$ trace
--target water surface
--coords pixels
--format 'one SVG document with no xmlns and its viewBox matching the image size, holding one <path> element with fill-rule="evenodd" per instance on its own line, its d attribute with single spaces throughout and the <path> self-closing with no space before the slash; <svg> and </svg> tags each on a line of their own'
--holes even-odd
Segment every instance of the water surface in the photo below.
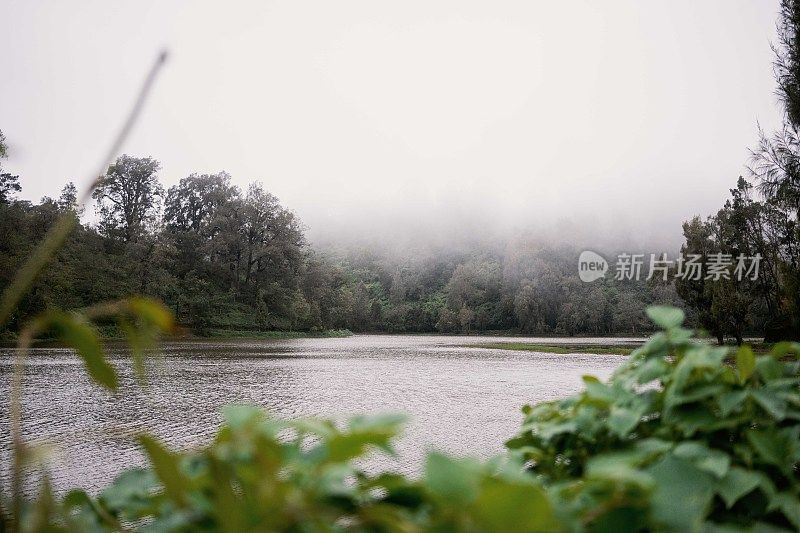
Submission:
<svg viewBox="0 0 800 533">
<path fill-rule="evenodd" d="M 94 491 L 127 467 L 145 463 L 131 436 L 149 430 L 173 447 L 193 447 L 211 440 L 221 420 L 220 408 L 232 402 L 261 405 L 279 417 L 322 415 L 343 419 L 351 415 L 381 412 L 407 412 L 409 424 L 397 446 L 399 459 L 378 459 L 379 467 L 413 473 L 419 472 L 426 450 L 435 449 L 457 454 L 486 457 L 502 452 L 502 442 L 513 435 L 521 420 L 521 405 L 562 397 L 580 389 L 584 373 L 606 378 L 625 358 L 612 355 L 575 354 L 569 355 L 487 349 L 475 345 L 490 341 L 620 344 L 638 342 L 634 339 L 553 339 L 439 336 L 359 335 L 347 338 L 167 342 L 162 347 L 163 358 L 154 365 L 148 389 L 142 390 L 134 381 L 123 346 L 110 347 L 111 358 L 121 375 L 121 392 L 115 396 L 99 389 L 86 378 L 80 362 L 67 349 L 38 347 L 31 355 L 24 383 L 24 429 L 26 438 L 58 445 L 52 472 L 57 489 L 79 486 Z M 3 404 L 1 455 L 4 478 L 8 463 L 7 401 L 13 351 L 5 348 L 0 359 L 0 400 Z"/>
</svg>

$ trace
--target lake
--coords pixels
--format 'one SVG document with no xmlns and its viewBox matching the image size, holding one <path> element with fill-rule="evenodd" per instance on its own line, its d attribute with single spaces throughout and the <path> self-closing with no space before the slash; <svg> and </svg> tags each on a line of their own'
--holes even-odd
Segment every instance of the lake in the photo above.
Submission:
<svg viewBox="0 0 800 533">
<path fill-rule="evenodd" d="M 340 420 L 359 413 L 402 412 L 409 414 L 409 425 L 397 445 L 399 459 L 377 458 L 377 467 L 418 474 L 427 449 L 436 449 L 459 455 L 486 457 L 502 452 L 503 442 L 514 434 L 520 423 L 522 405 L 563 397 L 582 389 L 581 375 L 592 374 L 605 379 L 625 358 L 621 356 L 584 354 L 562 355 L 489 349 L 474 345 L 490 341 L 617 344 L 638 343 L 642 339 L 555 339 L 406 335 L 358 335 L 346 338 L 317 338 L 282 340 L 241 340 L 166 342 L 160 352 L 164 355 L 153 362 L 149 386 L 144 390 L 135 383 L 123 345 L 109 347 L 110 357 L 121 374 L 121 392 L 115 397 L 89 382 L 78 359 L 63 348 L 36 348 L 30 357 L 24 383 L 24 430 L 27 439 L 55 444 L 52 472 L 56 488 L 79 487 L 94 491 L 114 478 L 124 468 L 145 463 L 131 436 L 143 431 L 152 432 L 172 447 L 191 447 L 211 440 L 221 422 L 220 407 L 230 403 L 254 403 L 281 417 L 324 415 Z M 9 441 L 7 408 L 13 349 L 4 349 L 0 360 L 2 416 L 2 454 L 3 478 L 7 475 Z"/>
</svg>

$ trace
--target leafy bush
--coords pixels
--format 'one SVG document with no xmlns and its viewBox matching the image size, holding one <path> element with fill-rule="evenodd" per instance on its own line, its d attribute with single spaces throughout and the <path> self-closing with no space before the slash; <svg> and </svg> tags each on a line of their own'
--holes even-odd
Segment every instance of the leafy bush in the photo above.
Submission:
<svg viewBox="0 0 800 533">
<path fill-rule="evenodd" d="M 681 328 L 683 313 L 675 308 L 649 308 L 648 315 L 665 330 L 653 336 L 644 346 L 636 350 L 606 384 L 590 376 L 584 378 L 585 390 L 577 396 L 524 408 L 525 418 L 520 434 L 506 444 L 514 454 L 528 461 L 530 471 L 546 486 L 559 513 L 582 526 L 597 530 L 642 529 L 695 531 L 714 526 L 738 527 L 757 524 L 800 530 L 800 476 L 800 403 L 798 362 L 787 357 L 800 354 L 799 343 L 778 343 L 768 355 L 756 357 L 747 345 L 734 352 L 693 341 L 691 331 Z"/>
<path fill-rule="evenodd" d="M 358 465 L 371 449 L 393 454 L 391 443 L 402 425 L 401 416 L 355 418 L 343 429 L 330 421 L 311 419 L 279 422 L 254 407 L 230 406 L 224 412 L 226 422 L 214 442 L 199 451 L 174 453 L 150 436 L 139 437 L 151 468 L 127 470 L 95 498 L 79 490 L 69 492 L 58 505 L 45 480 L 39 500 L 27 505 L 22 526 L 35 531 L 50 523 L 68 531 L 140 529 L 150 531 L 584 531 L 656 530 L 679 531 L 800 528 L 798 464 L 800 460 L 800 376 L 797 359 L 800 344 L 777 344 L 770 354 L 756 357 L 748 346 L 733 351 L 693 341 L 691 331 L 681 328 L 683 313 L 672 308 L 652 308 L 647 313 L 664 330 L 635 352 L 606 384 L 587 375 L 583 392 L 572 397 L 524 408 L 525 419 L 519 435 L 508 442 L 509 454 L 484 462 L 430 453 L 419 480 L 392 473 L 371 474 Z"/>
<path fill-rule="evenodd" d="M 143 529 L 158 531 L 290 531 L 373 530 L 412 531 L 422 528 L 485 530 L 507 530 L 519 526 L 530 531 L 556 527 L 546 494 L 535 480 L 516 469 L 499 471 L 471 460 L 458 460 L 434 453 L 428 458 L 425 478 L 415 482 L 395 474 L 368 475 L 352 462 L 372 447 L 391 453 L 390 442 L 398 430 L 403 417 L 390 416 L 353 419 L 344 431 L 327 421 L 306 419 L 288 422 L 267 418 L 263 412 L 253 407 L 231 406 L 225 410 L 226 424 L 210 446 L 198 452 L 181 455 L 171 453 L 150 436 L 140 439 L 153 467 L 126 471 L 94 500 L 82 491 L 73 491 L 65 497 L 65 518 L 74 530 L 117 530 L 130 524 L 147 524 Z"/>
</svg>

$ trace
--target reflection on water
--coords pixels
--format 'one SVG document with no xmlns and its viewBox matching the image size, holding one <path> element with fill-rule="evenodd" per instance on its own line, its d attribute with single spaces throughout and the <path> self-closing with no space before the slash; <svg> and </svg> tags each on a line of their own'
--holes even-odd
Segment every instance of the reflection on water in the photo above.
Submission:
<svg viewBox="0 0 800 533">
<path fill-rule="evenodd" d="M 397 446 L 399 459 L 380 459 L 379 467 L 418 473 L 425 451 L 433 448 L 461 455 L 489 456 L 502 451 L 502 443 L 519 427 L 521 405 L 565 396 L 580 389 L 584 373 L 606 378 L 623 359 L 619 356 L 578 354 L 562 355 L 484 349 L 462 345 L 486 342 L 486 338 L 468 337 L 363 335 L 347 338 L 204 342 L 173 342 L 163 345 L 163 359 L 155 363 L 147 390 L 135 385 L 123 348 L 111 348 L 112 360 L 121 373 L 121 391 L 116 397 L 89 383 L 78 360 L 66 350 L 46 348 L 33 350 L 24 384 L 24 430 L 27 438 L 51 442 L 59 446 L 52 474 L 57 488 L 80 486 L 91 490 L 109 482 L 123 468 L 144 463 L 131 436 L 146 429 L 174 447 L 190 447 L 209 441 L 221 420 L 219 408 L 228 403 L 257 403 L 280 417 L 324 415 L 341 419 L 351 415 L 380 412 L 404 412 L 410 415 L 409 426 Z M 7 414 L 8 388 L 13 350 L 4 350 L 0 363 L 0 398 L 3 408 L 0 442 L 5 479 L 9 445 Z M 593 342 L 589 339 L 561 339 L 564 344 Z M 624 343 L 625 339 L 597 339 L 596 343 Z"/>
</svg>

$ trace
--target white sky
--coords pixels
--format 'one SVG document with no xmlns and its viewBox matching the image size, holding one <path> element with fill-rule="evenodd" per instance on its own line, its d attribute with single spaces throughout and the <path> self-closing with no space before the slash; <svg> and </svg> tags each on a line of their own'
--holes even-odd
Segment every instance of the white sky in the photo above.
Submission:
<svg viewBox="0 0 800 533">
<path fill-rule="evenodd" d="M 757 120 L 770 130 L 778 120 L 771 66 L 777 0 L 547 1 L 386 1 L 176 2 L 2 0 L 0 7 L 0 125 L 13 151 L 5 167 L 20 175 L 25 199 L 56 194 L 67 179 L 85 183 L 124 116 L 147 68 L 161 46 L 170 49 L 171 58 L 125 152 L 152 156 L 162 162 L 161 180 L 168 186 L 190 173 L 227 170 L 239 186 L 258 179 L 304 220 L 313 239 L 373 237 L 389 230 L 405 234 L 446 233 L 454 228 L 572 226 L 599 240 L 613 238 L 674 243 L 680 241 L 680 222 L 694 214 L 710 214 L 721 206 L 755 143 Z"/>
</svg>

